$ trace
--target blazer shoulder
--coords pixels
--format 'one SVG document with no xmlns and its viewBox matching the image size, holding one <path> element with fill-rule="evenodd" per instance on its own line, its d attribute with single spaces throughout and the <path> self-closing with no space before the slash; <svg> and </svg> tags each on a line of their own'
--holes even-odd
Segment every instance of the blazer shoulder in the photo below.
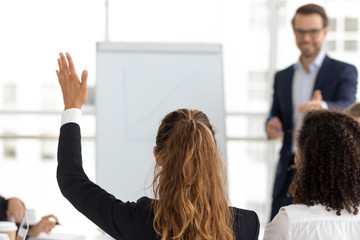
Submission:
<svg viewBox="0 0 360 240">
<path fill-rule="evenodd" d="M 236 208 L 233 207 L 234 225 L 235 233 L 237 237 L 236 239 L 258 239 L 260 225 L 258 215 L 253 211 L 244 209 Z"/>
<path fill-rule="evenodd" d="M 256 216 L 254 215 L 258 216 L 257 215 L 253 210 L 242 209 L 234 207 L 231 207 L 231 208 L 233 211 L 234 215 L 238 216 L 236 215 L 247 217 Z"/>
<path fill-rule="evenodd" d="M 291 65 L 284 69 L 280 70 L 275 73 L 275 79 L 288 79 L 289 74 L 292 74 L 294 71 L 294 65 L 295 64 Z"/>
<path fill-rule="evenodd" d="M 327 56 L 326 56 L 324 60 L 324 64 L 325 62 L 329 67 L 333 69 L 334 68 L 346 69 L 347 68 L 354 69 L 352 70 L 357 71 L 355 65 L 342 61 L 331 58 Z"/>
</svg>

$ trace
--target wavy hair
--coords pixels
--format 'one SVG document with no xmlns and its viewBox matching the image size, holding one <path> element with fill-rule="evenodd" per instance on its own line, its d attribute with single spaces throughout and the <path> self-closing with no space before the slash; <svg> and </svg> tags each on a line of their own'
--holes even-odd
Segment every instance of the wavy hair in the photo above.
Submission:
<svg viewBox="0 0 360 240">
<path fill-rule="evenodd" d="M 162 240 L 170 239 L 183 240 L 201 240 L 205 239 L 218 240 L 234 240 L 232 213 L 228 206 L 228 198 L 224 189 L 225 179 L 224 167 L 218 153 L 216 142 L 214 136 L 214 131 L 206 115 L 199 110 L 180 109 L 165 116 L 158 130 L 155 153 L 156 161 L 153 184 L 153 189 L 156 200 L 152 201 L 154 213 L 153 227 Z"/>
<path fill-rule="evenodd" d="M 289 189 L 289 193 L 293 196 L 293 203 L 299 203 L 311 206 L 318 204 L 324 205 L 328 211 L 333 210 L 337 215 L 341 215 L 341 210 L 345 209 L 350 213 L 357 215 L 360 202 L 360 125 L 355 120 L 343 113 L 332 111 L 321 110 L 319 111 L 310 111 L 304 118 L 302 127 L 299 132 L 297 141 L 298 147 L 298 152 L 296 158 L 296 167 L 297 171 L 293 181 Z"/>
</svg>

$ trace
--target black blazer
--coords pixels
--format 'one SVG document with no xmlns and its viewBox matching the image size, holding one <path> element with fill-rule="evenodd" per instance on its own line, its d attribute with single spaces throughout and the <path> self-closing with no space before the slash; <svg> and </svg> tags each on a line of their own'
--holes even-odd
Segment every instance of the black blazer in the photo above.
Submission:
<svg viewBox="0 0 360 240">
<path fill-rule="evenodd" d="M 84 171 L 82 165 L 80 126 L 74 123 L 67 123 L 61 127 L 58 148 L 58 159 L 57 178 L 60 189 L 62 193 L 73 205 L 76 209 L 82 213 L 112 237 L 116 239 L 123 239 L 150 240 L 161 239 L 156 234 L 153 228 L 153 212 L 151 208 L 151 198 L 143 197 L 134 202 L 122 202 L 89 180 Z M 234 231 L 236 236 L 235 240 L 253 240 L 258 239 L 259 229 L 259 221 L 256 212 L 236 208 L 232 208 L 234 213 Z"/>
<path fill-rule="evenodd" d="M 7 212 L 8 200 L 1 196 L 0 197 L 0 221 L 7 221 Z"/>
</svg>

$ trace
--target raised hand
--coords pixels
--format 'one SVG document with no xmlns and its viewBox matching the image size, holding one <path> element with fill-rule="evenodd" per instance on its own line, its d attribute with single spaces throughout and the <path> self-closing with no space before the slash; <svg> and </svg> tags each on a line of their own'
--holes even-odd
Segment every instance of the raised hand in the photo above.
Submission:
<svg viewBox="0 0 360 240">
<path fill-rule="evenodd" d="M 66 59 L 63 53 L 59 53 L 60 57 L 58 60 L 59 70 L 56 70 L 60 86 L 61 86 L 65 108 L 65 110 L 71 108 L 77 108 L 81 109 L 81 108 L 86 101 L 87 97 L 87 80 L 88 74 L 87 70 L 83 70 L 81 77 L 81 82 L 77 75 L 75 67 L 72 59 L 69 53 L 66 53 Z"/>
</svg>

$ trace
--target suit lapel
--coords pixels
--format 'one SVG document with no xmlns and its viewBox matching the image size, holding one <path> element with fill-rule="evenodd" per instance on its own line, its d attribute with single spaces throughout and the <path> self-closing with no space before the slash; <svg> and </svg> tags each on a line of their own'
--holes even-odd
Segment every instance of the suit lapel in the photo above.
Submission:
<svg viewBox="0 0 360 240">
<path fill-rule="evenodd" d="M 325 56 L 321 67 L 316 78 L 313 91 L 320 89 L 320 91 L 325 84 L 326 84 L 326 80 L 328 77 L 328 73 L 330 62 L 330 58 L 327 56 Z"/>
<path fill-rule="evenodd" d="M 290 67 L 288 71 L 285 73 L 287 74 L 285 79 L 288 80 L 283 82 L 283 90 L 285 103 L 285 108 L 283 108 L 287 111 L 284 113 L 284 117 L 288 119 L 289 123 L 289 124 L 293 125 L 293 110 L 292 89 L 294 73 L 294 68 L 292 67 Z M 290 130 L 292 128 L 291 126 Z"/>
</svg>

